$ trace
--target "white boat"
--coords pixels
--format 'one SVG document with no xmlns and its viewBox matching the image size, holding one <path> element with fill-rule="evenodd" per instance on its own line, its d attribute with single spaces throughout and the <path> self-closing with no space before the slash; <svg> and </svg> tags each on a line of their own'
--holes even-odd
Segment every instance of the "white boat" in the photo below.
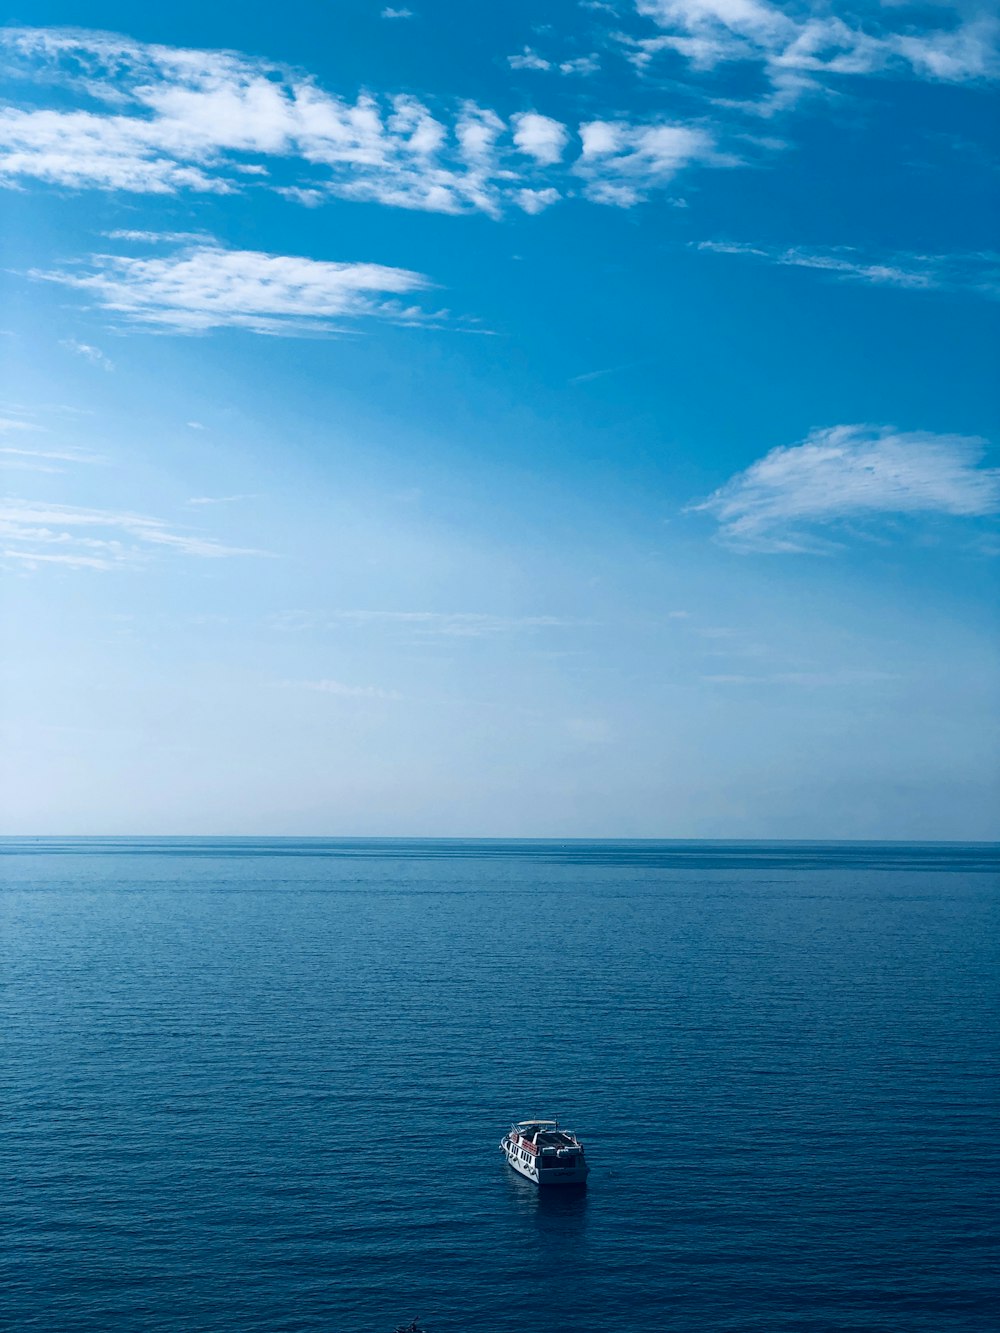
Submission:
<svg viewBox="0 0 1000 1333">
<path fill-rule="evenodd" d="M 572 1132 L 560 1129 L 557 1121 L 536 1119 L 514 1124 L 498 1145 L 509 1166 L 538 1185 L 577 1185 L 585 1183 L 589 1171 L 583 1147 Z"/>
</svg>

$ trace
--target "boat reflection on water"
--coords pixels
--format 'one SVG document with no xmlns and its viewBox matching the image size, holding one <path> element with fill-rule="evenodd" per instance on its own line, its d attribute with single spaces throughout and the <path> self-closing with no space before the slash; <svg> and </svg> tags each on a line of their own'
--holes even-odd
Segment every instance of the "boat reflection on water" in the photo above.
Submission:
<svg viewBox="0 0 1000 1333">
<path fill-rule="evenodd" d="M 534 1200 L 537 1214 L 549 1216 L 582 1216 L 587 1207 L 588 1193 L 585 1184 L 563 1186 L 559 1191 L 536 1191 Z"/>
<path fill-rule="evenodd" d="M 518 1213 L 534 1219 L 540 1230 L 547 1230 L 553 1226 L 566 1238 L 582 1234 L 585 1226 L 588 1203 L 588 1191 L 586 1185 L 565 1185 L 556 1190 L 540 1189 L 531 1182 L 508 1171 L 505 1176 L 511 1199 Z"/>
</svg>

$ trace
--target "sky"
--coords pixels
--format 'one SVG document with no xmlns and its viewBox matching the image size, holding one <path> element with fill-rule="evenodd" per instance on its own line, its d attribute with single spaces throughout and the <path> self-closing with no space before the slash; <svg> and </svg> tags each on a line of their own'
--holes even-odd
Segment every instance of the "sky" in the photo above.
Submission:
<svg viewBox="0 0 1000 1333">
<path fill-rule="evenodd" d="M 2 27 L 0 392 L 3 831 L 10 834 L 989 839 L 1000 837 L 998 762 L 998 252 L 1000 17 L 985 4 L 739 0 L 552 0 L 548 5 L 292 0 L 279 6 L 36 1 Z"/>
</svg>

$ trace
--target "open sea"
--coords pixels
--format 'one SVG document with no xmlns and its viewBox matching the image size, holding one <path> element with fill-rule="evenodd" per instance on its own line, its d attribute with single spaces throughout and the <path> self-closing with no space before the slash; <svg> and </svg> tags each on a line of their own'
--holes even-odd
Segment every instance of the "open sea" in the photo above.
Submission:
<svg viewBox="0 0 1000 1333">
<path fill-rule="evenodd" d="M 1 1318 L 11 1330 L 51 1333 L 385 1333 L 416 1316 L 428 1333 L 747 1332 L 996 1333 L 998 1326 L 998 1017 L 1000 1013 L 1000 850 L 989 845 L 200 839 L 7 839 L 0 842 Z M 506 1168 L 496 1146 L 511 1120 L 556 1116 L 585 1142 L 592 1171 L 586 1192 L 542 1192 Z"/>
</svg>

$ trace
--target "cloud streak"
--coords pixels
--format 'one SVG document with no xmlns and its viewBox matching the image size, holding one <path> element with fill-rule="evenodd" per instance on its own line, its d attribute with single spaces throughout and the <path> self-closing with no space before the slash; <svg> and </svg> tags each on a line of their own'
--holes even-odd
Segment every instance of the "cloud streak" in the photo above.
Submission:
<svg viewBox="0 0 1000 1333">
<path fill-rule="evenodd" d="M 142 257 L 102 254 L 92 256 L 87 270 L 32 271 L 31 277 L 68 286 L 88 294 L 101 306 L 131 322 L 182 333 L 199 333 L 223 327 L 237 327 L 263 334 L 285 335 L 337 331 L 338 321 L 379 318 L 410 324 L 426 322 L 432 317 L 418 307 L 395 299 L 428 289 L 431 280 L 416 272 L 369 263 L 338 263 L 252 251 L 227 250 L 218 245 L 198 243 L 169 254 Z"/>
<path fill-rule="evenodd" d="M 398 691 L 385 689 L 371 685 L 349 685 L 333 679 L 321 679 L 312 681 L 281 681 L 282 687 L 302 689 L 343 698 L 358 700 L 399 701 L 403 697 Z"/>
<path fill-rule="evenodd" d="M 1000 255 L 990 252 L 948 255 L 895 254 L 881 257 L 866 254 L 855 248 L 843 247 L 824 249 L 804 247 L 781 248 L 726 241 L 704 241 L 695 243 L 698 250 L 716 254 L 744 257 L 779 266 L 814 269 L 837 279 L 914 291 L 948 290 L 969 292 L 990 299 L 1000 299 Z"/>
<path fill-rule="evenodd" d="M 26 444 L 21 436 L 14 436 L 21 442 L 0 444 L 0 467 L 47 473 L 57 473 L 65 470 L 57 464 L 63 463 L 82 464 L 105 464 L 108 460 L 102 456 L 70 446 L 58 446 L 44 445 L 40 447 Z M 32 421 L 21 418 L 0 418 L 0 438 L 11 432 L 44 433 L 43 428 Z"/>
<path fill-rule="evenodd" d="M 718 520 L 720 539 L 737 550 L 769 552 L 828 552 L 837 546 L 824 532 L 832 528 L 896 516 L 926 516 L 983 517 L 1000 511 L 1000 470 L 979 466 L 986 450 L 982 439 L 853 425 L 814 431 L 799 445 L 773 449 L 702 502 L 689 506 L 689 511 L 706 513 Z"/>
<path fill-rule="evenodd" d="M 874 670 L 843 670 L 778 672 L 753 676 L 744 674 L 718 674 L 702 675 L 701 680 L 713 684 L 747 686 L 791 686 L 806 689 L 836 688 L 898 681 L 901 677 L 896 673 Z"/>
<path fill-rule="evenodd" d="M 114 362 L 100 349 L 92 345 L 80 342 L 75 339 L 67 339 L 60 344 L 75 354 L 85 358 L 93 364 L 102 368 L 107 371 L 114 371 Z"/>
<path fill-rule="evenodd" d="M 232 547 L 199 534 L 174 530 L 161 519 L 130 512 L 118 512 L 11 498 L 0 503 L 0 538 L 3 559 L 27 570 L 54 564 L 75 568 L 105 571 L 144 563 L 156 551 L 190 557 L 214 559 L 267 554 L 258 550 Z"/>
<path fill-rule="evenodd" d="M 481 638 L 521 631 L 574 626 L 582 622 L 548 615 L 510 616 L 474 612 L 398 611 L 368 609 L 325 612 L 289 611 L 274 620 L 275 628 L 291 631 L 326 629 L 349 624 L 407 630 L 423 636 L 438 636 L 462 638 Z"/>
<path fill-rule="evenodd" d="M 0 467 L 48 473 L 57 473 L 65 470 L 58 463 L 87 464 L 102 464 L 108 461 L 101 456 L 70 448 L 42 449 L 27 448 L 3 444 L 0 448 Z"/>
</svg>

